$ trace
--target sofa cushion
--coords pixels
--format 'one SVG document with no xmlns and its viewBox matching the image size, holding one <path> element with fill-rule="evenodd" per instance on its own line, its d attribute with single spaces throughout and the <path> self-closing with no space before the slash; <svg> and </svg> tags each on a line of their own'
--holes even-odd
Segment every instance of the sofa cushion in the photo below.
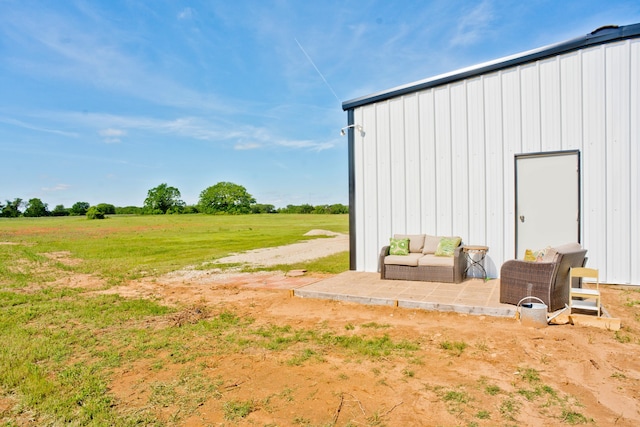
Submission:
<svg viewBox="0 0 640 427">
<path fill-rule="evenodd" d="M 425 238 L 424 242 L 423 251 L 422 249 L 423 254 L 434 254 L 436 251 L 441 238 L 442 237 L 438 236 L 426 235 Z"/>
<path fill-rule="evenodd" d="M 409 253 L 420 253 L 423 248 L 425 238 L 424 234 L 419 235 L 415 235 L 395 234 L 393 238 L 400 239 L 409 239 Z"/>
<path fill-rule="evenodd" d="M 418 262 L 418 266 L 426 266 L 447 267 L 454 267 L 454 257 L 449 257 L 437 256 L 434 254 L 426 254 L 419 258 Z"/>
<path fill-rule="evenodd" d="M 537 262 L 553 262 L 556 254 L 556 250 L 548 246 L 546 248 L 538 250 L 534 250 L 528 249 L 525 250 L 524 261 Z"/>
<path fill-rule="evenodd" d="M 445 237 L 441 238 L 436 251 L 435 252 L 435 256 L 448 257 L 453 257 L 456 248 L 460 245 L 461 241 L 460 237 L 454 236 L 456 237 Z"/>
<path fill-rule="evenodd" d="M 404 256 L 409 254 L 409 239 L 404 238 L 398 239 L 394 238 L 390 238 L 390 243 L 389 254 L 392 255 Z"/>
<path fill-rule="evenodd" d="M 576 252 L 581 250 L 582 248 L 580 244 L 578 243 L 568 243 L 563 245 L 555 246 L 554 248 L 557 252 L 562 254 L 570 252 Z"/>
<path fill-rule="evenodd" d="M 418 261 L 423 255 L 419 253 L 410 253 L 407 255 L 389 255 L 384 258 L 384 265 L 397 265 L 414 266 L 418 266 Z"/>
<path fill-rule="evenodd" d="M 534 262 L 538 259 L 537 258 L 540 251 L 537 250 L 527 249 L 525 251 L 523 260 L 529 262 Z"/>
<path fill-rule="evenodd" d="M 558 253 L 556 249 L 552 247 L 549 247 L 545 253 L 543 257 L 542 262 L 556 262 L 558 258 Z"/>
</svg>

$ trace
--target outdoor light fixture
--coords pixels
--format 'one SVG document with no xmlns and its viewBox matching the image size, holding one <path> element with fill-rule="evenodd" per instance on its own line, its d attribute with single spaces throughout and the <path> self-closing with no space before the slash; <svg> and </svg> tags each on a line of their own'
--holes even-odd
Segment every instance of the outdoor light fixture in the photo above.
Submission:
<svg viewBox="0 0 640 427">
<path fill-rule="evenodd" d="M 364 131 L 362 126 L 357 124 L 353 124 L 342 128 L 340 132 L 340 133 L 342 136 L 346 135 L 346 130 L 350 128 L 353 128 L 359 132 L 360 132 L 361 136 L 364 136 Z"/>
</svg>

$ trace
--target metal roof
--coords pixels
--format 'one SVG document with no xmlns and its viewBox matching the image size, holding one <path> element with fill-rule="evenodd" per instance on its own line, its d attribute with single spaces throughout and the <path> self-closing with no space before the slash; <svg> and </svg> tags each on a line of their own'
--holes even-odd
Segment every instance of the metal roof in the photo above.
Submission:
<svg viewBox="0 0 640 427">
<path fill-rule="evenodd" d="M 601 27 L 586 35 L 563 42 L 547 46 L 465 68 L 426 79 L 343 102 L 342 107 L 345 111 L 358 107 L 414 92 L 503 69 L 527 63 L 592 46 L 627 39 L 640 37 L 640 23 L 624 26 L 609 25 Z"/>
</svg>

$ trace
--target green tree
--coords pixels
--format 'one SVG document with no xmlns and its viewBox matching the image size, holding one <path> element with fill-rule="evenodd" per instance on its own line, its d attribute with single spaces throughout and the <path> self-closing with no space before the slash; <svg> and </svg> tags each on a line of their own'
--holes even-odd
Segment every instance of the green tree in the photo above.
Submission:
<svg viewBox="0 0 640 427">
<path fill-rule="evenodd" d="M 47 204 L 42 202 L 39 198 L 32 198 L 27 202 L 27 206 L 23 214 L 26 217 L 41 217 L 48 216 L 49 214 L 48 208 Z"/>
<path fill-rule="evenodd" d="M 312 212 L 312 213 L 317 214 L 325 214 L 329 213 L 328 210 L 328 205 L 318 205 L 316 206 L 315 206 Z"/>
<path fill-rule="evenodd" d="M 199 209 L 198 205 L 187 205 L 183 208 L 182 213 L 187 214 L 193 214 L 201 212 L 199 210 Z"/>
<path fill-rule="evenodd" d="M 144 202 L 144 209 L 145 213 L 159 214 L 174 213 L 179 213 L 186 204 L 180 199 L 181 195 L 180 191 L 177 188 L 169 186 L 165 183 L 163 183 L 158 186 L 149 190 L 147 197 Z"/>
<path fill-rule="evenodd" d="M 66 216 L 70 215 L 70 211 L 67 209 L 61 204 L 60 205 L 56 205 L 56 207 L 51 211 L 51 215 L 54 216 Z"/>
<path fill-rule="evenodd" d="M 199 202 L 200 211 L 209 214 L 223 213 L 234 214 L 245 214 L 251 212 L 251 205 L 256 202 L 243 186 L 228 182 L 219 182 L 216 185 L 209 187 L 201 192 Z"/>
<path fill-rule="evenodd" d="M 251 213 L 257 214 L 266 213 L 275 213 L 277 212 L 273 204 L 254 204 L 252 205 L 251 206 Z"/>
<path fill-rule="evenodd" d="M 98 206 L 93 206 L 88 209 L 86 214 L 87 218 L 91 220 L 96 219 L 104 219 L 105 217 L 105 213 L 100 210 Z"/>
<path fill-rule="evenodd" d="M 2 208 L 0 216 L 5 217 L 12 218 L 19 217 L 21 214 L 20 208 L 23 203 L 22 199 L 17 198 L 12 202 L 6 199 L 6 205 Z"/>
<path fill-rule="evenodd" d="M 349 207 L 342 204 L 333 204 L 328 207 L 328 213 L 335 214 L 349 214 Z"/>
<path fill-rule="evenodd" d="M 116 214 L 116 209 L 114 205 L 112 204 L 105 203 L 101 203 L 97 205 L 96 204 L 96 208 L 106 215 L 112 214 Z"/>
<path fill-rule="evenodd" d="M 72 215 L 85 215 L 90 207 L 90 204 L 87 202 L 76 202 L 70 209 L 71 216 Z"/>
<path fill-rule="evenodd" d="M 312 205 L 308 204 L 302 204 L 304 205 L 300 205 L 300 211 L 299 213 L 305 214 L 309 214 L 313 212 L 315 208 Z"/>
<path fill-rule="evenodd" d="M 121 214 L 132 215 L 139 215 L 143 213 L 143 208 L 135 206 L 128 206 L 124 207 L 116 207 L 116 214 L 121 215 Z"/>
</svg>

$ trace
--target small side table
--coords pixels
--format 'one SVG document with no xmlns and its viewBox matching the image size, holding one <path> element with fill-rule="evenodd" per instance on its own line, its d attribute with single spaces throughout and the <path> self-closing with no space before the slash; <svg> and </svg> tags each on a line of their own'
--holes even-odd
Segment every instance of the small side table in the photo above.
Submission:
<svg viewBox="0 0 640 427">
<path fill-rule="evenodd" d="M 462 249 L 466 256 L 467 260 L 467 266 L 464 272 L 465 279 L 467 277 L 470 270 L 476 269 L 482 273 L 482 278 L 486 280 L 487 274 L 484 265 L 484 260 L 489 249 L 487 246 L 470 245 L 468 246 L 464 245 Z"/>
</svg>

